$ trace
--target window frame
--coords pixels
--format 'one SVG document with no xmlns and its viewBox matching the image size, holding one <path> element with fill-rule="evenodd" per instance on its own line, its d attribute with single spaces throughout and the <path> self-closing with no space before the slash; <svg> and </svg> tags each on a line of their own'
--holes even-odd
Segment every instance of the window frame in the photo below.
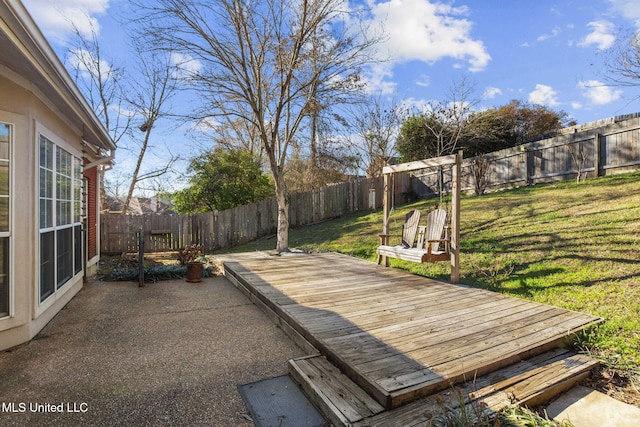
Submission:
<svg viewBox="0 0 640 427">
<path fill-rule="evenodd" d="M 5 301 L 0 302 L 0 316 L 0 320 L 8 318 L 14 317 L 14 297 L 13 262 L 13 240 L 12 236 L 13 224 L 13 199 L 14 195 L 13 186 L 15 181 L 13 173 L 14 169 L 14 160 L 13 155 L 15 143 L 16 125 L 8 120 L 0 119 L 0 125 L 6 125 L 9 131 L 8 142 L 8 150 L 6 159 L 0 158 L 0 162 L 7 161 L 7 172 L 8 178 L 7 195 L 0 196 L 8 198 L 7 209 L 7 218 L 6 231 L 0 230 L 0 239 L 6 239 L 6 259 L 0 259 L 0 263 L 5 263 L 7 271 L 5 275 L 7 281 L 6 285 L 7 296 Z M 2 305 L 6 303 L 6 311 L 3 310 Z"/>
<path fill-rule="evenodd" d="M 36 178 L 37 198 L 36 202 L 40 212 L 42 200 L 48 200 L 50 204 L 49 218 L 45 217 L 46 223 L 42 226 L 43 217 L 40 213 L 36 216 L 38 241 L 38 269 L 36 291 L 39 311 L 44 310 L 66 291 L 67 285 L 84 275 L 85 257 L 85 231 L 83 215 L 76 215 L 76 212 L 84 212 L 85 208 L 82 194 L 84 193 L 83 164 L 81 153 L 69 147 L 68 143 L 59 138 L 55 134 L 40 126 L 36 133 L 36 143 L 37 157 L 36 164 L 38 171 Z M 52 146 L 51 170 L 41 160 L 41 146 L 44 142 Z M 50 263 L 49 267 L 52 271 L 43 271 L 44 250 L 43 246 L 45 235 L 48 235 L 50 253 L 46 257 Z M 43 192 L 43 169 L 51 173 L 44 183 L 51 190 Z M 64 248 L 60 246 L 60 238 L 64 235 L 69 239 Z M 60 158 L 65 158 L 69 161 L 64 165 L 60 163 Z M 62 251 L 66 252 L 66 258 L 61 258 Z M 64 208 L 65 212 L 62 216 L 60 208 Z M 80 247 L 79 251 L 76 243 L 77 239 Z M 61 262 L 65 263 L 61 269 Z M 50 281 L 46 284 L 45 279 Z"/>
</svg>

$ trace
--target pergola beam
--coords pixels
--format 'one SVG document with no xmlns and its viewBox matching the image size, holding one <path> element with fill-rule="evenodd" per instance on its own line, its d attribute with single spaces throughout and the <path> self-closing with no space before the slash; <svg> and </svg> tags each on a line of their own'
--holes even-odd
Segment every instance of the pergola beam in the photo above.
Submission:
<svg viewBox="0 0 640 427">
<path fill-rule="evenodd" d="M 444 156 L 435 158 L 416 161 L 393 165 L 388 165 L 383 168 L 383 173 L 387 174 L 405 172 L 422 169 L 441 166 L 452 165 L 456 163 L 456 159 L 458 155 L 454 154 L 455 155 Z"/>
</svg>

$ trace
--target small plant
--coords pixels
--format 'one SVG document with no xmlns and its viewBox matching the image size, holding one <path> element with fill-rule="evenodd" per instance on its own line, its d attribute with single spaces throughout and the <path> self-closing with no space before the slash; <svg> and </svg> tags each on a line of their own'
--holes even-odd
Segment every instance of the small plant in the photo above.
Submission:
<svg viewBox="0 0 640 427">
<path fill-rule="evenodd" d="M 502 412 L 501 416 L 507 424 L 506 425 L 528 427 L 574 427 L 569 421 L 564 421 L 559 423 L 549 419 L 546 415 L 546 413 L 542 416 L 531 410 L 525 407 L 521 407 L 514 405 L 508 407 Z"/>
<path fill-rule="evenodd" d="M 202 249 L 201 245 L 191 244 L 193 245 L 188 245 L 178 251 L 178 259 L 181 265 L 185 265 L 191 262 L 195 261 L 202 256 Z"/>
<path fill-rule="evenodd" d="M 496 256 L 494 257 L 488 257 L 480 262 L 472 268 L 472 274 L 486 284 L 488 289 L 494 291 L 499 291 L 501 288 L 501 284 L 513 274 L 516 266 L 516 262 L 507 258 Z"/>
<path fill-rule="evenodd" d="M 493 411 L 489 410 L 485 404 L 478 400 L 469 399 L 469 395 L 464 391 L 459 388 L 452 386 L 451 392 L 447 393 L 451 399 L 447 403 L 444 399 L 440 399 L 439 402 L 443 409 L 443 413 L 435 417 L 432 422 L 432 426 L 437 427 L 492 427 L 500 424 Z M 475 377 L 473 385 L 475 386 Z"/>
<path fill-rule="evenodd" d="M 184 278 L 186 275 L 186 267 L 178 265 L 163 265 L 165 266 L 144 267 L 144 281 L 147 283 L 155 283 L 161 281 L 180 279 Z M 139 270 L 136 268 L 124 268 L 122 269 L 116 269 L 103 276 L 100 276 L 100 280 L 107 281 L 139 281 Z M 203 270 L 203 277 L 211 277 L 217 274 L 216 272 L 212 267 L 208 267 Z"/>
</svg>

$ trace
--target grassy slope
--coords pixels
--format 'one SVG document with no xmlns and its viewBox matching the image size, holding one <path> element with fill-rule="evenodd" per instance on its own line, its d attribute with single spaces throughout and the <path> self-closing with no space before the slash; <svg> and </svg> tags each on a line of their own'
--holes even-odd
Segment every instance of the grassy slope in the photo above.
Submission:
<svg viewBox="0 0 640 427">
<path fill-rule="evenodd" d="M 598 329 L 580 338 L 582 342 L 598 356 L 617 366 L 638 369 L 640 361 L 640 173 L 634 173 L 590 180 L 579 184 L 568 182 L 503 191 L 479 197 L 472 196 L 464 197 L 461 206 L 461 283 L 604 317 L 608 321 Z M 352 214 L 321 224 L 290 230 L 290 246 L 315 251 L 336 251 L 374 261 L 382 219 L 381 211 Z M 448 279 L 449 271 L 447 263 L 425 265 L 393 260 L 391 266 L 409 270 L 418 274 Z M 392 234 L 399 235 L 404 216 L 410 209 L 419 208 L 424 214 L 433 204 L 432 200 L 394 208 L 391 222 Z M 234 251 L 248 251 L 275 248 L 275 238 L 261 240 L 239 247 Z"/>
</svg>

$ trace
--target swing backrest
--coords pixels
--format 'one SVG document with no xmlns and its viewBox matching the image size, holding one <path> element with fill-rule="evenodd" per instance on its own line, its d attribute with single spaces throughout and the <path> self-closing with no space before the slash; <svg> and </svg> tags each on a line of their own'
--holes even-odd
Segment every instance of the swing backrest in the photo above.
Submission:
<svg viewBox="0 0 640 427">
<path fill-rule="evenodd" d="M 443 233 L 447 220 L 447 211 L 443 209 L 435 209 L 428 214 L 427 219 L 427 224 L 425 234 L 425 241 L 435 241 L 429 244 L 432 244 L 431 249 L 433 252 L 438 251 L 439 246 L 441 242 L 434 242 L 443 239 Z"/>
<path fill-rule="evenodd" d="M 421 216 L 420 211 L 416 210 L 411 210 L 405 217 L 405 222 L 403 226 L 402 241 L 402 246 L 406 248 L 413 248 Z"/>
</svg>

